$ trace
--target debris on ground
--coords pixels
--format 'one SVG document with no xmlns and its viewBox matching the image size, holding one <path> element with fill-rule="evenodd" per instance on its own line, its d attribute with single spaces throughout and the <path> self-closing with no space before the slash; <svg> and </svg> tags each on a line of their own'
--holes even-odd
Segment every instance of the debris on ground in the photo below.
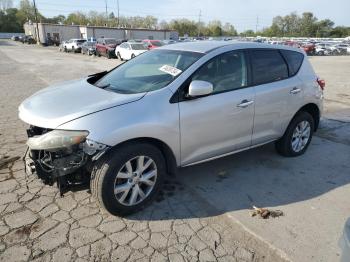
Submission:
<svg viewBox="0 0 350 262">
<path fill-rule="evenodd" d="M 279 210 L 270 210 L 266 208 L 259 208 L 255 206 L 253 206 L 253 211 L 251 215 L 252 217 L 255 216 L 259 215 L 260 217 L 264 219 L 268 219 L 270 216 L 274 218 L 277 217 L 282 216 L 284 215 L 283 211 Z"/>
</svg>

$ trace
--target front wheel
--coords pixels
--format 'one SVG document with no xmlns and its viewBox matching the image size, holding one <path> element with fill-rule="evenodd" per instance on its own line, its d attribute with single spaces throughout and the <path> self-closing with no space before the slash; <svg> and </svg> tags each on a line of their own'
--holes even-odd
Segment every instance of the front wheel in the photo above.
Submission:
<svg viewBox="0 0 350 262">
<path fill-rule="evenodd" d="M 118 51 L 117 56 L 117 58 L 121 60 L 122 62 L 123 60 L 123 59 Z"/>
<path fill-rule="evenodd" d="M 282 155 L 288 157 L 293 157 L 301 155 L 306 151 L 311 141 L 314 129 L 314 120 L 312 116 L 307 112 L 300 112 L 293 118 L 283 136 L 283 137 L 276 142 L 276 150 Z"/>
<path fill-rule="evenodd" d="M 159 149 L 149 144 L 129 144 L 113 151 L 94 167 L 91 177 L 91 191 L 102 207 L 110 213 L 114 215 L 127 215 L 141 210 L 147 203 L 151 201 L 158 192 L 161 186 L 164 177 L 166 173 L 165 162 L 164 158 Z"/>
</svg>

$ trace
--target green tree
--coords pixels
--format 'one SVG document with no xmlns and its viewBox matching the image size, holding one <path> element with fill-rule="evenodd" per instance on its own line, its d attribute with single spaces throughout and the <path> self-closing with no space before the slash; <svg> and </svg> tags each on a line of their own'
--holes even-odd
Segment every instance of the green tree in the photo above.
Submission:
<svg viewBox="0 0 350 262">
<path fill-rule="evenodd" d="M 241 31 L 240 36 L 249 37 L 254 37 L 255 36 L 255 32 L 252 30 L 246 30 L 242 32 Z"/>
<path fill-rule="evenodd" d="M 223 31 L 223 33 L 222 31 L 223 35 L 228 36 L 237 36 L 237 32 L 235 28 L 232 24 L 228 23 L 225 23 L 225 24 L 222 29 Z"/>
<path fill-rule="evenodd" d="M 5 11 L 0 10 L 0 32 L 23 32 L 23 26 L 17 20 L 16 13 L 17 15 L 18 9 L 14 8 L 10 8 Z"/>
<path fill-rule="evenodd" d="M 69 14 L 66 20 L 65 19 L 65 24 L 83 25 L 85 25 L 89 24 L 89 21 L 85 14 L 80 12 L 75 12 L 70 14 Z"/>
<path fill-rule="evenodd" d="M 177 31 L 178 31 L 179 35 L 184 35 L 186 34 L 190 36 L 197 36 L 198 34 L 198 29 L 197 24 L 195 21 L 186 19 L 174 19 L 176 20 L 172 20 L 169 24 L 169 27 Z"/>
</svg>

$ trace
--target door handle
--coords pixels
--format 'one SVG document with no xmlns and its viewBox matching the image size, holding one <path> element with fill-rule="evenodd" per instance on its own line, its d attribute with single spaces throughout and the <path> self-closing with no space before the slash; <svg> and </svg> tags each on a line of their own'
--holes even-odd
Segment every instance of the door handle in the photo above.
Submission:
<svg viewBox="0 0 350 262">
<path fill-rule="evenodd" d="M 295 87 L 290 91 L 290 94 L 296 94 L 300 92 L 301 92 L 301 89 L 296 87 Z"/>
<path fill-rule="evenodd" d="M 241 102 L 241 103 L 237 105 L 237 107 L 244 108 L 245 108 L 254 103 L 254 101 L 253 100 L 249 101 L 245 99 L 242 101 Z"/>
</svg>

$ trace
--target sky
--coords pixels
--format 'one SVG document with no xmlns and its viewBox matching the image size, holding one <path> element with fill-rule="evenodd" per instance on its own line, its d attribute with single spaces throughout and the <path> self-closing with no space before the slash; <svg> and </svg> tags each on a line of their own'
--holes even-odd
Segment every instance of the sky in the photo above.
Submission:
<svg viewBox="0 0 350 262">
<path fill-rule="evenodd" d="M 315 16 L 321 19 L 329 18 L 337 25 L 341 25 L 350 26 L 350 0 L 248 0 L 155 0 L 119 0 L 119 5 L 120 15 L 131 16 L 141 15 L 140 16 L 152 15 L 158 18 L 158 21 L 164 20 L 168 21 L 178 18 L 186 18 L 198 21 L 201 12 L 200 20 L 206 22 L 213 20 L 220 20 L 222 23 L 229 22 L 234 25 L 239 32 L 249 29 L 255 30 L 270 26 L 272 22 L 272 18 L 278 15 L 286 15 L 294 11 L 300 14 L 306 11 L 313 12 Z M 108 12 L 113 12 L 117 15 L 117 0 L 36 0 L 37 8 L 44 16 L 51 17 L 60 14 L 66 15 L 75 11 L 87 12 L 91 10 L 101 12 L 105 12 L 105 1 L 107 1 Z M 14 0 L 14 5 L 18 4 L 20 0 Z"/>
</svg>

